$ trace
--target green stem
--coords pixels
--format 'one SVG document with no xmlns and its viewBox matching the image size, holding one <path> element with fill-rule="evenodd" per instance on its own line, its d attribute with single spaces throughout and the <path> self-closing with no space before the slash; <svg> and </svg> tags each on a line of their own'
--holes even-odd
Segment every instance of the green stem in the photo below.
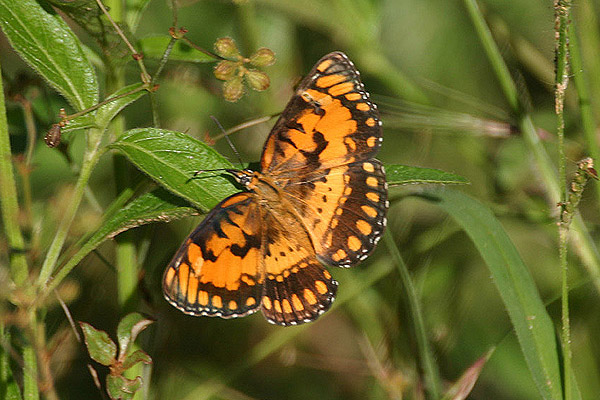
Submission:
<svg viewBox="0 0 600 400">
<path fill-rule="evenodd" d="M 22 399 L 21 391 L 13 375 L 10 363 L 11 341 L 11 335 L 5 327 L 4 322 L 0 319 L 0 397 L 4 400 L 18 400 Z"/>
<path fill-rule="evenodd" d="M 139 266 L 137 261 L 135 233 L 130 231 L 121 234 L 115 239 L 116 245 L 117 286 L 118 300 L 123 315 L 136 309 L 138 301 L 137 291 Z M 115 183 L 118 193 L 131 188 L 133 171 L 131 164 L 121 155 L 115 154 L 113 159 Z M 107 89 L 112 93 L 125 86 L 125 72 L 123 68 L 118 68 L 107 75 Z M 125 3 L 119 0 L 110 0 L 111 9 L 107 17 L 119 22 L 123 20 Z M 112 121 L 110 129 L 113 137 L 118 138 L 125 132 L 125 118 L 120 114 Z M 125 372 L 124 376 L 131 379 L 143 375 L 143 364 L 139 363 Z M 142 81 L 149 84 L 152 78 L 147 73 L 141 57 L 138 62 L 142 75 Z M 152 105 L 154 123 L 158 125 L 155 95 L 150 91 L 150 97 Z M 128 42 L 125 36 L 120 33 L 115 23 L 115 28 L 134 54 L 136 52 Z M 137 400 L 142 399 L 142 392 L 137 390 L 132 399 Z M 134 346 L 131 351 L 138 348 Z"/>
<path fill-rule="evenodd" d="M 81 238 L 73 247 L 80 249 L 70 257 L 53 277 L 45 289 L 45 291 L 38 297 L 38 301 L 40 301 L 54 290 L 70 272 L 73 269 L 78 265 L 81 260 L 97 247 L 98 243 L 94 242 L 90 243 L 89 240 L 93 234 Z M 104 212 L 104 222 L 129 201 L 136 191 L 129 188 L 122 192 Z M 146 184 L 139 184 L 138 188 L 145 185 Z"/>
<path fill-rule="evenodd" d="M 25 255 L 25 243 L 18 222 L 18 214 L 19 212 L 17 190 L 12 162 L 10 143 L 2 81 L 0 79 L 0 209 L 10 252 L 10 261 L 11 275 L 13 280 L 17 286 L 22 286 L 28 278 L 28 267 Z"/>
<path fill-rule="evenodd" d="M 579 30 L 579 37 L 576 38 L 577 42 L 576 46 L 581 48 L 580 52 L 574 57 L 582 57 L 586 67 L 586 75 L 590 93 L 600 93 L 600 55 L 598 51 L 600 47 L 600 34 L 599 21 L 596 4 L 595 0 L 579 0 L 574 11 L 577 18 Z M 591 106 L 595 115 L 600 115 L 600 103 L 593 98 Z M 572 70 L 574 73 L 574 80 L 579 75 L 581 70 L 575 68 L 575 60 L 571 59 Z M 572 58 L 575 51 L 572 43 L 570 43 Z M 575 36 L 575 32 L 571 32 L 569 40 L 573 36 Z"/>
<path fill-rule="evenodd" d="M 73 195 L 70 202 L 65 208 L 65 212 L 52 242 L 47 253 L 38 278 L 38 285 L 45 285 L 52 274 L 71 225 L 81 202 L 87 184 L 94 167 L 102 153 L 98 151 L 101 140 L 102 133 L 95 129 L 91 129 L 88 133 L 88 149 L 84 157 L 79 176 L 76 183 Z"/>
<path fill-rule="evenodd" d="M 393 260 L 396 264 L 409 306 L 414 326 L 417 345 L 425 376 L 425 381 L 426 389 L 431 399 L 439 399 L 441 395 L 441 386 L 439 372 L 435 363 L 433 352 L 429 344 L 419 298 L 412 282 L 412 279 L 406 265 L 403 260 L 389 229 L 384 234 L 384 240 Z"/>
<path fill-rule="evenodd" d="M 566 195 L 566 158 L 564 150 L 564 132 L 565 128 L 564 113 L 564 99 L 569 79 L 568 50 L 568 34 L 570 15 L 570 1 L 555 0 L 554 4 L 555 14 L 555 35 L 556 39 L 555 48 L 555 66 L 556 71 L 555 82 L 555 111 L 557 115 L 557 130 L 558 142 L 560 197 L 561 204 L 565 204 L 567 200 Z M 569 296 L 567 251 L 568 239 L 568 224 L 559 224 L 559 258 L 561 269 L 561 285 L 562 297 L 561 301 L 562 321 L 562 333 L 561 338 L 564 356 L 564 379 L 563 395 L 566 400 L 571 400 L 572 396 L 571 378 L 572 374 L 571 365 L 572 356 L 570 342 Z"/>
<path fill-rule="evenodd" d="M 36 354 L 33 346 L 28 344 L 23 347 L 23 397 L 24 400 L 39 400 L 38 376 L 38 372 Z M 35 327 L 35 321 L 32 321 L 31 327 Z"/>
<path fill-rule="evenodd" d="M 518 117 L 518 125 L 527 145 L 533 156 L 540 173 L 540 176 L 546 187 L 549 204 L 554 205 L 560 201 L 560 187 L 555 167 L 542 144 L 529 114 L 525 113 L 520 101 L 517 88 L 506 65 L 478 6 L 476 0 L 463 0 L 476 31 L 503 90 L 506 98 L 513 112 Z M 577 252 L 591 276 L 595 278 L 596 289 L 600 292 L 600 257 L 598 251 L 581 218 L 577 215 L 572 225 L 574 246 Z"/>
</svg>

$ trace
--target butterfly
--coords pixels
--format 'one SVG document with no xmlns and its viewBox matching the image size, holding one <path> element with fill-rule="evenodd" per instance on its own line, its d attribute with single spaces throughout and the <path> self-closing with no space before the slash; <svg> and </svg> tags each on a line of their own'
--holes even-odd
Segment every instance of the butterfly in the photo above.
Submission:
<svg viewBox="0 0 600 400">
<path fill-rule="evenodd" d="M 163 276 L 163 290 L 166 300 L 184 313 L 197 316 L 242 317 L 260 310 L 270 323 L 287 326 L 313 321 L 330 307 L 335 297 L 338 284 L 324 265 L 350 267 L 365 259 L 379 241 L 386 223 L 386 213 L 388 208 L 387 187 L 383 165 L 374 158 L 382 143 L 382 130 L 378 112 L 360 80 L 360 74 L 345 54 L 335 51 L 323 57 L 298 86 L 285 109 L 267 137 L 260 160 L 260 171 L 244 170 L 226 170 L 247 190 L 228 197 L 215 207 L 189 236 L 171 260 Z"/>
</svg>

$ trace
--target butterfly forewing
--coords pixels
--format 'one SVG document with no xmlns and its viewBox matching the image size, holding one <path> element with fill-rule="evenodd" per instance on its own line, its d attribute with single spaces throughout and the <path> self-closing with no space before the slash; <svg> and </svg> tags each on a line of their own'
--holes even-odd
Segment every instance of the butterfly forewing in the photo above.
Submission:
<svg viewBox="0 0 600 400">
<path fill-rule="evenodd" d="M 292 98 L 272 130 L 265 144 L 261 160 L 261 172 L 277 176 L 281 179 L 307 174 L 312 171 L 368 159 L 376 154 L 381 144 L 382 134 L 378 112 L 360 80 L 359 74 L 353 64 L 343 53 L 335 52 L 322 58 L 297 88 Z"/>
<path fill-rule="evenodd" d="M 167 300 L 173 305 L 185 313 L 193 315 L 220 316 L 226 318 L 242 316 L 256 311 L 260 304 L 263 286 L 261 239 L 261 224 L 258 204 L 251 193 L 238 193 L 226 199 L 214 208 L 187 239 L 175 255 L 166 270 L 163 279 L 163 291 Z"/>
</svg>

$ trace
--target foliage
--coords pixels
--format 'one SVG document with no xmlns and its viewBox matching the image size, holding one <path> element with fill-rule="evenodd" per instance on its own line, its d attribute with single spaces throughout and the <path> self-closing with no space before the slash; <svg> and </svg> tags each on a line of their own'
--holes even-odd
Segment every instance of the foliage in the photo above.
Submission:
<svg viewBox="0 0 600 400">
<path fill-rule="evenodd" d="M 106 386 L 108 394 L 112 400 L 133 398 L 134 394 L 141 388 L 142 380 L 140 376 L 130 379 L 124 377 L 123 373 L 138 363 L 151 364 L 152 360 L 148 354 L 141 350 L 130 352 L 129 350 L 139 333 L 147 327 L 152 321 L 145 318 L 136 312 L 127 315 L 121 320 L 117 329 L 118 343 L 118 356 L 117 352 L 117 346 L 107 333 L 96 329 L 88 323 L 79 322 L 84 335 L 84 340 L 90 356 L 94 361 L 110 368 L 110 372 L 107 376 Z"/>
<path fill-rule="evenodd" d="M 596 134 L 600 87 L 599 28 L 595 2 L 583 0 L 572 11 L 570 2 L 556 0 L 553 10 L 534 2 L 475 0 L 452 2 L 403 0 L 395 2 L 335 0 L 330 2 L 126 0 L 0 0 L 0 25 L 6 45 L 0 48 L 3 90 L 0 107 L 0 399 L 75 398 L 195 398 L 517 398 L 571 399 L 592 398 L 600 392 L 597 303 L 600 288 L 600 257 L 597 249 L 600 191 L 593 162 L 600 155 Z M 272 117 L 281 111 L 300 77 L 323 55 L 332 50 L 344 50 L 355 63 L 382 114 L 385 140 L 380 156 L 386 167 L 391 202 L 385 239 L 373 255 L 358 268 L 333 273 L 341 288 L 332 309 L 316 322 L 292 328 L 272 327 L 253 317 L 230 321 L 185 317 L 162 300 L 160 285 L 162 271 L 187 233 L 200 221 L 188 217 L 205 213 L 239 188 L 221 169 L 235 168 L 227 142 L 231 136 L 244 159 L 257 160 Z M 157 320 L 135 345 L 136 336 L 153 322 L 134 311 L 143 311 Z M 82 329 L 89 362 L 75 340 Z M 209 117 L 214 116 L 229 130 L 220 133 Z M 96 325 L 116 332 L 116 342 Z"/>
</svg>

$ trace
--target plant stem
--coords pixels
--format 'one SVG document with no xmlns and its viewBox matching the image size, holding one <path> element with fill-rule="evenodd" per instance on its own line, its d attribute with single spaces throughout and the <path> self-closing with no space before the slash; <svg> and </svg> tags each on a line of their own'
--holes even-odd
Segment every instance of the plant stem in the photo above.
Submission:
<svg viewBox="0 0 600 400">
<path fill-rule="evenodd" d="M 11 151 L 2 81 L 0 79 L 0 207 L 4 228 L 9 246 L 11 275 L 14 282 L 17 286 L 22 286 L 28 278 L 28 267 L 25 255 L 25 243 L 18 222 L 18 213 L 19 213 L 17 192 L 11 155 Z"/>
<path fill-rule="evenodd" d="M 137 261 L 135 233 L 130 231 L 121 234 L 115 239 L 116 245 L 117 286 L 118 300 L 122 315 L 135 310 L 138 303 L 138 296 L 137 291 L 139 266 Z M 119 193 L 132 187 L 133 168 L 123 155 L 115 154 L 113 160 L 115 185 Z M 125 3 L 119 0 L 112 0 L 110 13 L 104 11 L 113 24 L 116 30 L 133 54 L 137 52 L 122 33 L 115 21 L 120 22 L 124 13 Z M 125 73 L 124 68 L 120 67 L 109 72 L 106 85 L 109 92 L 115 92 L 125 85 Z M 125 132 L 125 118 L 120 114 L 110 124 L 111 137 L 118 138 Z M 124 374 L 127 378 L 132 379 L 143 374 L 143 364 L 139 363 L 128 370 Z M 142 75 L 142 82 L 149 84 L 153 81 L 146 70 L 142 59 L 134 57 L 138 62 Z M 150 92 L 150 97 L 152 104 L 154 122 L 158 124 L 154 93 Z M 137 400 L 142 399 L 142 392 L 137 390 L 132 399 Z M 138 347 L 132 346 L 132 351 Z"/>
<path fill-rule="evenodd" d="M 94 128 L 88 132 L 88 148 L 84 156 L 79 176 L 76 183 L 73 195 L 70 202 L 65 208 L 65 212 L 52 242 L 43 263 L 38 280 L 38 285 L 46 285 L 55 268 L 57 261 L 71 225 L 78 209 L 85 191 L 86 186 L 94 167 L 102 153 L 98 151 L 103 133 Z"/>
<path fill-rule="evenodd" d="M 518 126 L 523 135 L 525 141 L 535 160 L 546 189 L 549 204 L 553 206 L 560 201 L 560 187 L 555 168 L 540 140 L 529 114 L 525 113 L 519 98 L 517 88 L 506 65 L 478 6 L 476 0 L 463 0 L 476 31 L 504 92 L 512 111 L 518 119 Z M 600 255 L 580 216 L 576 216 L 572 225 L 574 247 L 595 283 L 597 292 L 600 292 Z"/>
<path fill-rule="evenodd" d="M 556 72 L 555 81 L 555 110 L 557 117 L 558 152 L 559 160 L 560 204 L 566 204 L 566 157 L 564 151 L 564 132 L 565 128 L 564 113 L 564 99 L 569 79 L 569 70 L 568 59 L 569 55 L 568 42 L 568 32 L 570 20 L 570 1 L 555 0 L 554 4 L 555 16 L 555 68 Z M 562 333 L 561 337 L 563 352 L 564 371 L 563 378 L 564 383 L 563 394 L 565 400 L 571 400 L 572 396 L 571 378 L 572 374 L 571 365 L 572 353 L 570 343 L 569 294 L 567 257 L 568 233 L 568 225 L 564 223 L 559 223 L 559 258 L 561 269 L 561 286 L 562 296 L 561 300 L 562 322 Z"/>
<path fill-rule="evenodd" d="M 406 265 L 403 260 L 389 229 L 384 232 L 384 239 L 387 247 L 396 265 L 400 275 L 400 279 L 404 288 L 409 305 L 416 337 L 417 345 L 425 376 L 425 385 L 430 399 L 439 399 L 441 395 L 441 388 L 439 372 L 435 363 L 433 355 L 426 332 L 423 315 L 420 304 L 420 300 L 413 284 L 412 279 Z"/>
<path fill-rule="evenodd" d="M 239 30 L 240 28 L 240 34 L 242 53 L 243 54 L 249 57 L 252 53 L 256 51 L 258 47 L 258 30 L 256 23 L 255 6 L 253 2 L 238 2 L 236 5 L 236 11 Z"/>
<path fill-rule="evenodd" d="M 589 84 L 589 89 L 590 93 L 600 93 L 600 53 L 596 50 L 600 48 L 600 34 L 599 21 L 596 4 L 595 0 L 579 0 L 574 11 L 577 17 L 578 25 L 580 27 L 577 47 L 580 45 L 581 50 L 576 57 L 582 57 L 586 67 L 587 84 Z M 595 115 L 600 115 L 600 103 L 593 97 L 591 106 Z M 575 68 L 574 60 L 570 59 L 575 78 L 581 70 Z M 571 52 L 571 57 L 573 57 L 574 49 L 573 44 L 570 42 Z M 572 32 L 569 36 L 574 36 L 576 32 Z"/>
<path fill-rule="evenodd" d="M 50 360 L 46 345 L 46 335 L 44 323 L 40 323 L 37 319 L 32 318 L 29 331 L 30 335 L 39 365 L 40 373 L 40 387 L 42 387 L 42 393 L 47 400 L 59 400 L 54 383 L 54 380 L 50 366 Z"/>
<path fill-rule="evenodd" d="M 36 354 L 32 344 L 27 344 L 23 346 L 23 396 L 24 400 L 39 400 L 38 373 Z M 36 326 L 35 315 L 32 313 L 29 326 L 33 328 Z"/>
</svg>

